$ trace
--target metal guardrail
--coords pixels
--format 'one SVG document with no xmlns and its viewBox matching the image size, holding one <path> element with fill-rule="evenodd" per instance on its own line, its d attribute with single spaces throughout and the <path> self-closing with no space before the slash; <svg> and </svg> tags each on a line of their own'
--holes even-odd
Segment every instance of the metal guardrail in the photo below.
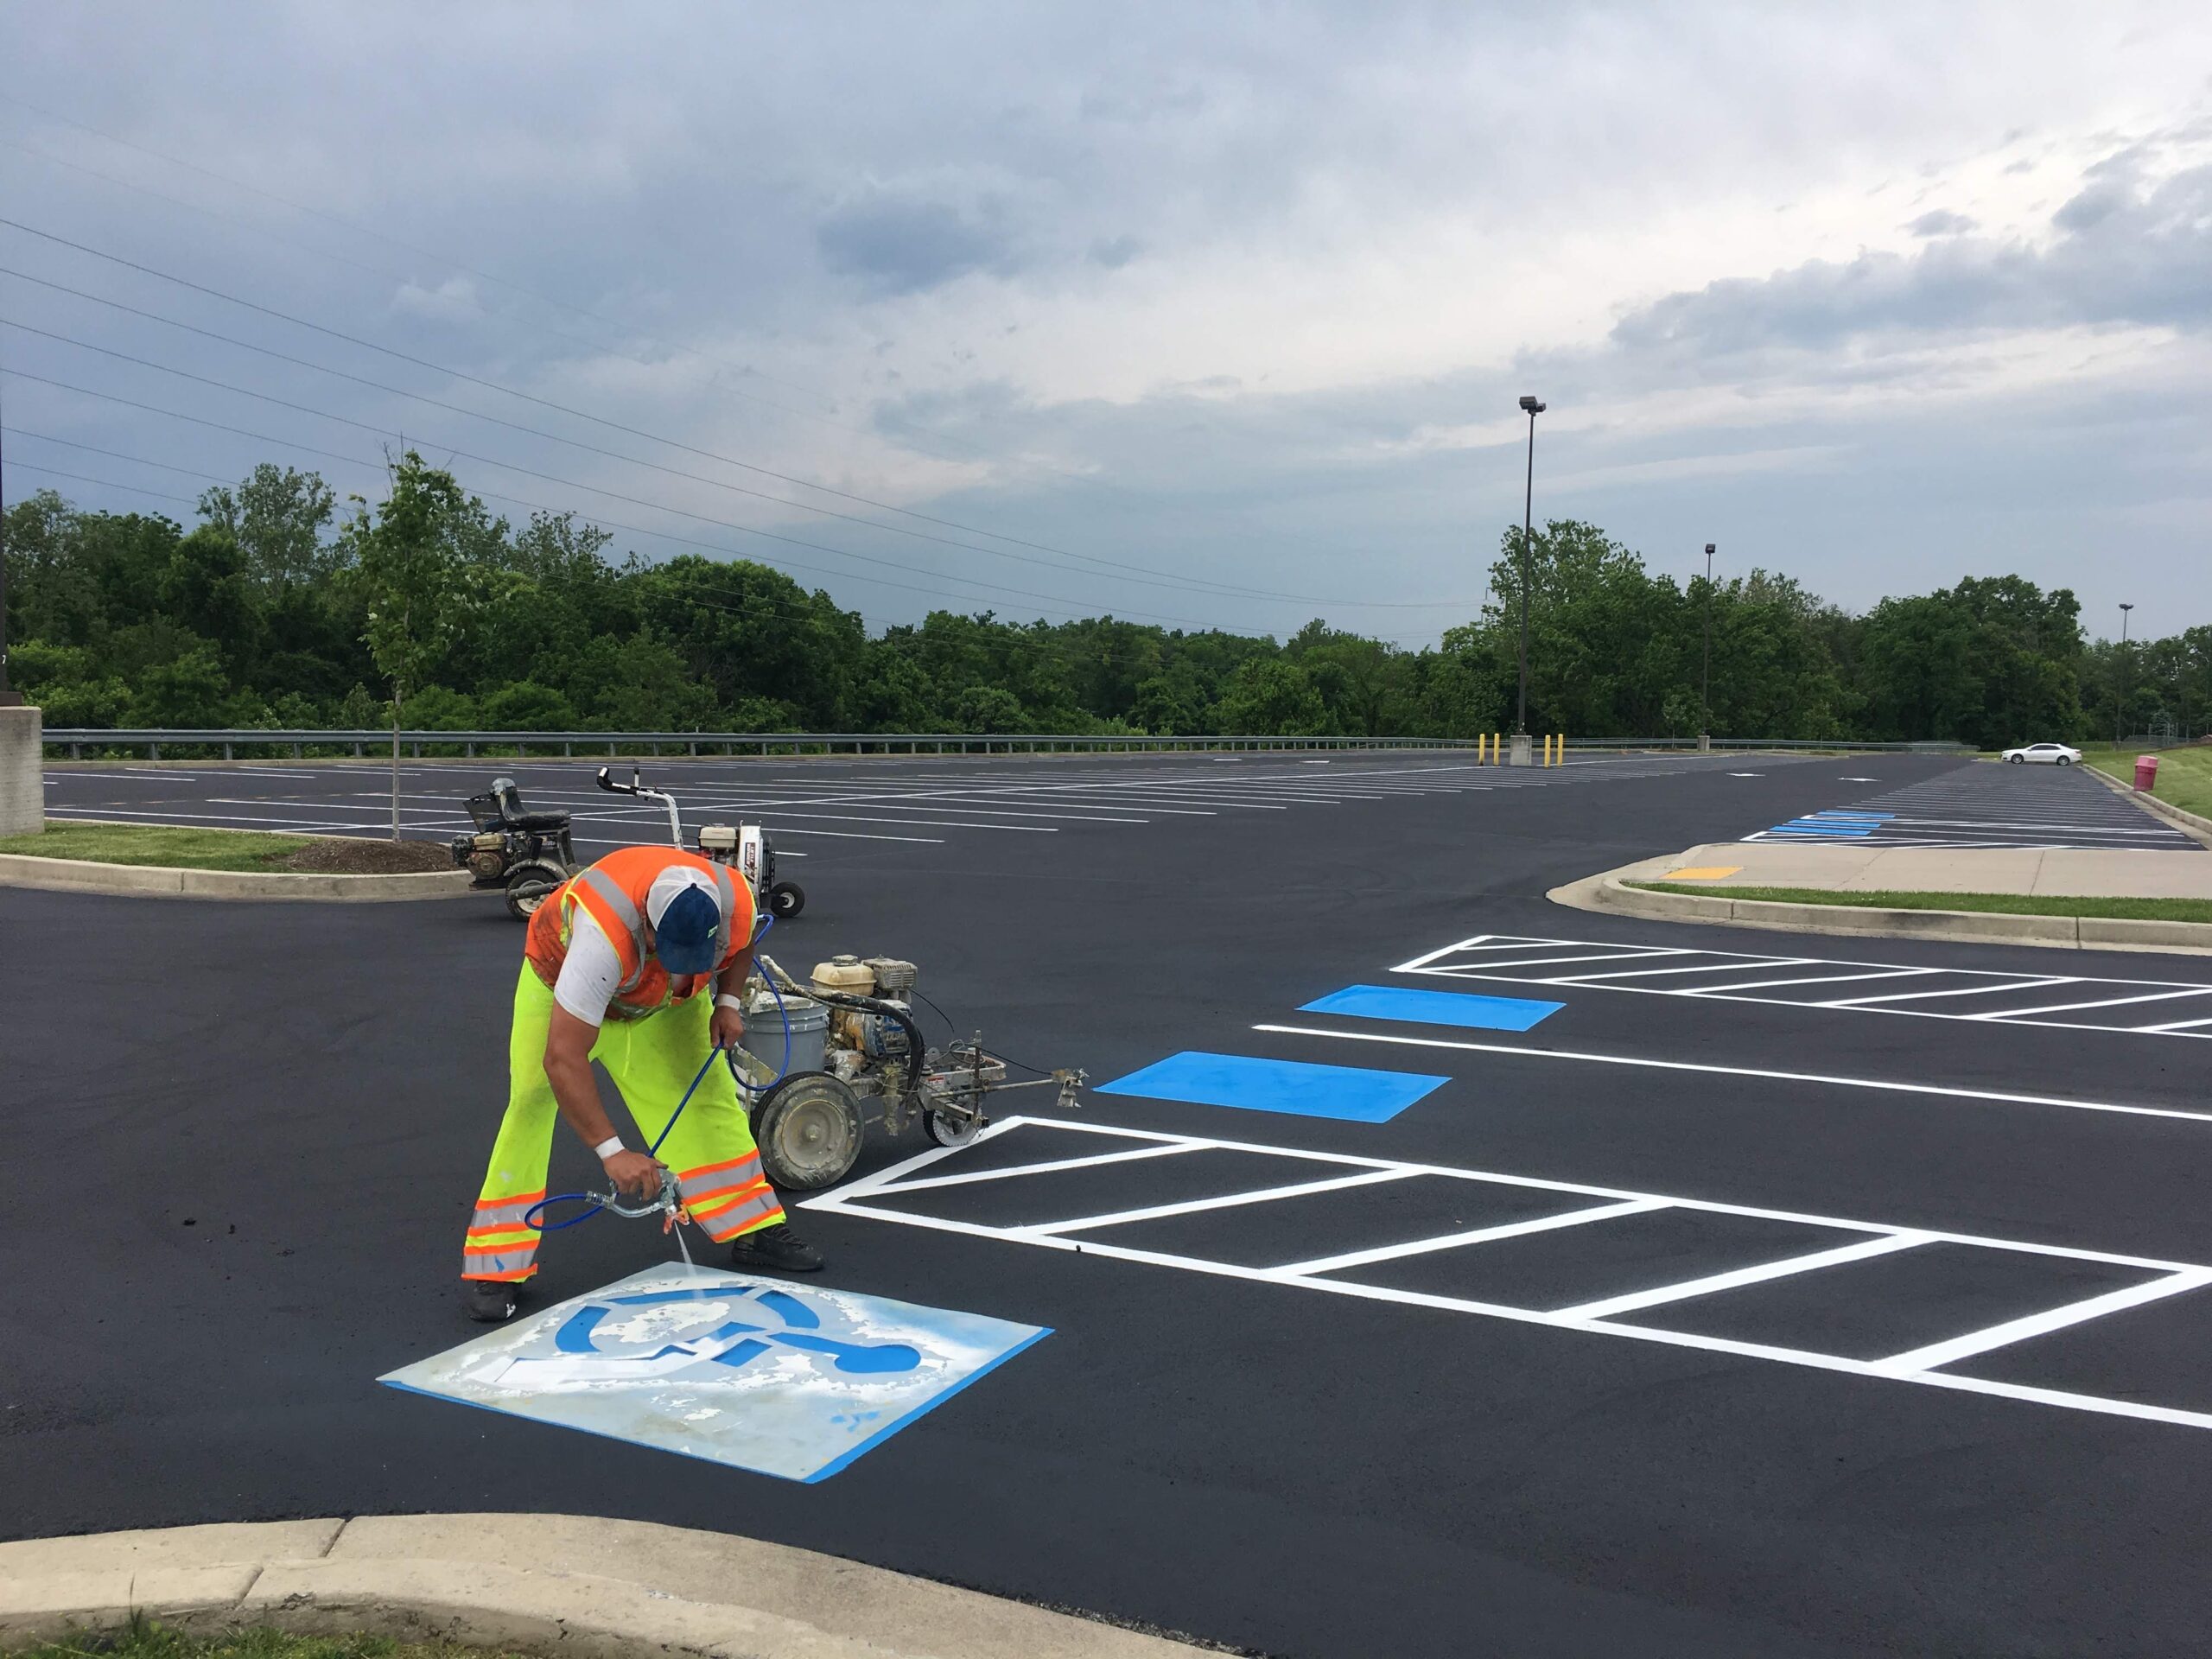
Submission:
<svg viewBox="0 0 2212 1659">
<path fill-rule="evenodd" d="M 1843 740 L 1745 739 L 1713 737 L 1708 741 L 1712 751 L 1806 751 L 1832 753 L 1905 753 L 1938 754 L 1967 754 L 1978 753 L 1972 745 L 1951 741 L 1883 741 Z M 1692 737 L 1610 739 L 1565 738 L 1564 742 L 1569 749 L 1599 749 L 1698 750 L 1700 740 Z"/>
<path fill-rule="evenodd" d="M 676 753 L 950 753 L 1473 748 L 1473 739 L 1216 735 L 1181 737 L 1030 734 L 850 734 L 444 730 L 403 728 L 397 734 L 401 746 L 419 759 L 427 747 L 475 756 L 480 748 L 522 754 L 533 751 L 624 757 Z M 76 760 L 87 749 L 145 749 L 158 761 L 163 752 L 221 750 L 223 759 L 235 759 L 239 748 L 287 748 L 297 758 L 308 749 L 350 749 L 356 757 L 388 753 L 394 739 L 391 730 L 335 730 L 308 728 L 48 728 L 41 738 L 48 748 L 66 747 Z"/>
<path fill-rule="evenodd" d="M 1474 749 L 1484 738 L 1210 735 L 1181 737 L 1033 734 L 854 734 L 445 730 L 402 728 L 397 740 L 416 759 L 428 748 L 476 757 L 480 749 L 524 755 L 532 751 L 617 758 L 660 755 L 855 753 L 1146 753 Z M 303 759 L 308 750 L 350 750 L 356 758 L 389 752 L 394 735 L 389 729 L 252 728 L 48 728 L 41 739 L 48 749 L 66 748 L 73 760 L 83 759 L 86 750 L 145 749 L 150 760 L 190 758 L 219 749 L 223 760 L 237 759 L 238 750 L 278 749 Z M 1859 742 L 1821 740 L 1713 738 L 1712 750 L 1973 753 L 1961 744 Z M 1697 738 L 1561 738 L 1566 747 L 1579 750 L 1697 750 Z"/>
</svg>

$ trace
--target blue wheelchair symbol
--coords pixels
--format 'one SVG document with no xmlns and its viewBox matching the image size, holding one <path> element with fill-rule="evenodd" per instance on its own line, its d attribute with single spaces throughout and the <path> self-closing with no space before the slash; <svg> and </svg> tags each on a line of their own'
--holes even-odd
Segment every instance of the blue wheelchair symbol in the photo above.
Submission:
<svg viewBox="0 0 2212 1659">
<path fill-rule="evenodd" d="M 918 1350 L 901 1343 L 871 1344 L 844 1342 L 819 1334 L 821 1317 L 798 1298 L 769 1287 L 746 1287 L 734 1290 L 692 1288 L 613 1296 L 582 1306 L 560 1326 L 554 1341 L 559 1353 L 601 1360 L 606 1376 L 636 1380 L 667 1374 L 702 1360 L 735 1369 L 774 1351 L 776 1346 L 829 1356 L 836 1370 L 849 1375 L 888 1375 L 914 1370 L 922 1362 Z M 750 1303 L 747 1318 L 730 1319 L 702 1336 L 669 1342 L 648 1355 L 602 1347 L 596 1335 L 602 1322 L 619 1308 L 657 1306 L 684 1302 L 727 1304 L 734 1300 Z"/>
</svg>

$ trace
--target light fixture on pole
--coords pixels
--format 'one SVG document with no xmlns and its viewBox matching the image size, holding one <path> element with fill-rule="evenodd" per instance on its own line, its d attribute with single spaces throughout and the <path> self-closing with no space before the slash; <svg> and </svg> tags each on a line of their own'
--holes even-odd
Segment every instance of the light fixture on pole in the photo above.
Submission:
<svg viewBox="0 0 2212 1659">
<path fill-rule="evenodd" d="M 1701 752 L 1710 749 L 1710 690 L 1712 571 L 1716 543 L 1707 543 L 1704 549 L 1707 564 L 1704 601 L 1703 632 L 1704 638 L 1700 747 Z"/>
<path fill-rule="evenodd" d="M 1528 461 L 1524 499 L 1524 534 L 1521 550 L 1521 602 L 1518 697 L 1514 764 L 1529 764 L 1529 747 L 1527 711 L 1529 682 L 1529 594 L 1532 579 L 1531 554 L 1532 546 L 1533 449 L 1535 419 L 1548 406 L 1531 395 L 1519 397 L 1518 407 L 1529 416 Z"/>
</svg>

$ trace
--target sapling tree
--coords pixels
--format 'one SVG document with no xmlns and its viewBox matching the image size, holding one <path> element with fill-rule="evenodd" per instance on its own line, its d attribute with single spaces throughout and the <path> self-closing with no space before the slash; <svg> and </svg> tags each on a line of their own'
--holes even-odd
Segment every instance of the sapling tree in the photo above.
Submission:
<svg viewBox="0 0 2212 1659">
<path fill-rule="evenodd" d="M 373 508 L 360 496 L 341 539 L 367 613 L 363 640 L 391 690 L 392 839 L 401 839 L 400 734 L 405 699 L 433 679 L 459 639 L 477 602 L 474 572 L 482 542 L 503 537 L 505 525 L 489 518 L 480 501 L 465 494 L 449 472 L 428 465 L 410 450 L 391 464 L 389 493 Z"/>
</svg>

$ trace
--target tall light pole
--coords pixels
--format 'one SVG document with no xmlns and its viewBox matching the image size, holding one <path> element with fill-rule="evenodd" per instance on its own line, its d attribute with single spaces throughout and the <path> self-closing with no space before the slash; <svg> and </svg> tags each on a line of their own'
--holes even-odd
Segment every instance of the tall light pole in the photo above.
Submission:
<svg viewBox="0 0 2212 1659">
<path fill-rule="evenodd" d="M 2132 677 L 2129 673 L 2128 638 L 2129 614 L 2135 607 L 2132 602 L 2121 601 L 2119 606 L 2123 614 L 2123 629 L 2120 647 L 2120 673 L 2115 693 L 2115 746 L 2119 744 L 2126 735 L 2121 728 L 2125 720 L 2124 698 Z"/>
<path fill-rule="evenodd" d="M 0 486 L 0 708 L 18 706 L 22 699 L 11 688 L 8 669 L 8 634 L 7 571 L 4 517 L 4 490 Z M 0 476 L 3 476 L 3 467 L 0 467 Z"/>
<path fill-rule="evenodd" d="M 1707 565 L 1703 624 L 1704 644 L 1701 698 L 1701 726 L 1700 748 L 1702 752 L 1710 748 L 1710 704 L 1711 609 L 1713 575 L 1713 560 L 1717 547 L 1709 542 L 1704 549 Z"/>
<path fill-rule="evenodd" d="M 1518 400 L 1518 407 L 1529 416 L 1527 474 L 1524 498 L 1524 536 L 1521 549 L 1522 565 L 1518 705 L 1516 731 L 1516 764 L 1528 764 L 1528 735 L 1527 710 L 1529 680 L 1529 609 L 1531 569 L 1533 483 L 1533 444 L 1536 416 L 1545 411 L 1547 405 L 1532 396 L 1523 395 Z"/>
</svg>

